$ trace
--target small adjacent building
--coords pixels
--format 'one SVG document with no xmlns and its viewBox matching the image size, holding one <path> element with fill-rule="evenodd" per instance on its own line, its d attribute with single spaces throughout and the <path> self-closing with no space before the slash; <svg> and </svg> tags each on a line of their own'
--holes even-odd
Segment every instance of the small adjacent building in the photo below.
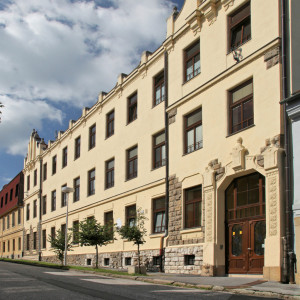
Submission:
<svg viewBox="0 0 300 300">
<path fill-rule="evenodd" d="M 22 242 L 23 244 L 23 198 L 24 194 L 23 187 L 23 174 L 21 171 L 17 176 L 4 186 L 0 192 L 0 253 L 1 257 L 8 258 L 21 258 L 23 249 Z"/>
</svg>

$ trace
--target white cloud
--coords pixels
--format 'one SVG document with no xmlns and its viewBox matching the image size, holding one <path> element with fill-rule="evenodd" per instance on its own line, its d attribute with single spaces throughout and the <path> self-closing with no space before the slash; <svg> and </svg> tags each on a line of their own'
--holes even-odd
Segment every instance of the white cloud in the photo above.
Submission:
<svg viewBox="0 0 300 300">
<path fill-rule="evenodd" d="M 0 130 L 0 150 L 5 149 L 13 154 L 26 153 L 28 134 L 33 128 L 41 128 L 44 120 L 54 118 L 57 122 L 62 122 L 63 115 L 58 109 L 54 108 L 53 103 L 63 103 L 81 107 L 95 103 L 98 94 L 101 90 L 108 91 L 116 84 L 118 74 L 122 72 L 127 73 L 137 66 L 142 50 L 153 50 L 165 39 L 166 19 L 171 12 L 173 3 L 169 0 L 93 0 L 10 0 L 7 4 L 0 8 L 0 101 L 4 102 L 6 107 L 2 119 Z"/>
<path fill-rule="evenodd" d="M 29 135 L 33 128 L 37 128 L 42 129 L 45 120 L 62 123 L 63 115 L 61 111 L 53 107 L 44 101 L 14 100 L 4 96 L 0 96 L 0 100 L 4 105 L 0 134 L 1 148 L 5 149 L 7 153 L 14 155 L 24 155 L 26 152 Z"/>
</svg>

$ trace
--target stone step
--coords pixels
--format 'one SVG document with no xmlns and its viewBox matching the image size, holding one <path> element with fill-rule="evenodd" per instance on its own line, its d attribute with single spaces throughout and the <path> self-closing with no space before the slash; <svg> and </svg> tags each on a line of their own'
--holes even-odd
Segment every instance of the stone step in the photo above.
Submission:
<svg viewBox="0 0 300 300">
<path fill-rule="evenodd" d="M 38 256 L 24 256 L 20 259 L 23 260 L 39 261 L 38 260 Z"/>
</svg>

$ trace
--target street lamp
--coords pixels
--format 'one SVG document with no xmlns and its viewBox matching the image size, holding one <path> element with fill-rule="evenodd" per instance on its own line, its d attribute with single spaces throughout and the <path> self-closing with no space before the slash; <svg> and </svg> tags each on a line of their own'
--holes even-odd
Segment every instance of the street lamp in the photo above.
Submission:
<svg viewBox="0 0 300 300">
<path fill-rule="evenodd" d="M 65 236 L 65 245 L 64 262 L 64 266 L 66 266 L 67 258 L 67 251 L 68 235 L 67 236 L 68 230 L 68 203 L 69 193 L 75 192 L 74 191 L 74 189 L 66 186 L 65 186 L 63 187 L 62 188 L 62 193 L 66 194 L 66 204 L 67 208 L 66 217 Z"/>
</svg>

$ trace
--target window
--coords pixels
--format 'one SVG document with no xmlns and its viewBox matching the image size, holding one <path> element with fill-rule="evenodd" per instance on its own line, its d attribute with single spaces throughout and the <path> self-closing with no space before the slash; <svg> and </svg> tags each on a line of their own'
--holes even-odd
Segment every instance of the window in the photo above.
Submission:
<svg viewBox="0 0 300 300">
<path fill-rule="evenodd" d="M 10 241 L 8 239 L 7 244 L 7 249 L 9 253 L 10 250 Z"/>
<path fill-rule="evenodd" d="M 4 226 L 2 226 L 4 231 L 5 229 L 5 218 L 3 216 L 3 220 L 2 218 L 3 222 L 3 224 L 2 225 Z"/>
<path fill-rule="evenodd" d="M 153 169 L 158 168 L 165 165 L 166 163 L 166 157 L 165 138 L 165 133 L 164 131 L 154 136 L 153 137 Z"/>
<path fill-rule="evenodd" d="M 66 224 L 62 224 L 61 227 L 61 232 L 63 236 L 65 236 L 66 230 Z"/>
<path fill-rule="evenodd" d="M 27 178 L 27 191 L 29 191 L 30 187 L 30 175 L 28 175 Z"/>
<path fill-rule="evenodd" d="M 13 244 L 13 251 L 15 251 L 15 239 L 12 240 Z"/>
<path fill-rule="evenodd" d="M 134 93 L 133 95 L 128 98 L 128 118 L 127 122 L 128 124 L 137 119 L 137 93 Z"/>
<path fill-rule="evenodd" d="M 184 77 L 184 81 L 188 81 L 200 73 L 200 41 L 198 41 L 184 51 L 184 67 L 185 65 L 184 71 L 185 69 Z"/>
<path fill-rule="evenodd" d="M 138 147 L 136 146 L 128 150 L 127 151 L 127 180 L 137 177 L 138 165 Z"/>
<path fill-rule="evenodd" d="M 95 169 L 93 169 L 88 172 L 88 196 L 96 194 L 95 193 Z"/>
<path fill-rule="evenodd" d="M 184 255 L 184 261 L 185 265 L 194 265 L 195 263 L 195 255 Z"/>
<path fill-rule="evenodd" d="M 125 257 L 125 266 L 131 265 L 131 257 Z"/>
<path fill-rule="evenodd" d="M 10 192 L 10 201 L 12 201 L 13 197 L 13 189 L 11 189 Z"/>
<path fill-rule="evenodd" d="M 79 242 L 79 221 L 77 220 L 75 221 L 73 221 L 73 244 L 78 244 Z"/>
<path fill-rule="evenodd" d="M 136 217 L 136 205 L 133 205 L 126 207 L 126 224 L 130 226 L 134 226 L 135 225 Z"/>
<path fill-rule="evenodd" d="M 112 111 L 106 115 L 106 138 L 107 138 L 113 135 L 114 133 L 114 110 Z"/>
<path fill-rule="evenodd" d="M 47 195 L 43 196 L 42 201 L 42 213 L 44 216 L 47 212 L 47 196 L 45 196 Z"/>
<path fill-rule="evenodd" d="M 253 84 L 252 80 L 246 82 L 229 92 L 229 104 L 230 134 L 237 132 L 254 124 L 253 101 Z"/>
<path fill-rule="evenodd" d="M 55 156 L 57 155 L 53 156 L 52 161 L 52 175 L 56 174 L 56 168 L 57 160 L 57 156 Z"/>
<path fill-rule="evenodd" d="M 15 197 L 18 197 L 19 193 L 19 184 L 16 185 L 15 193 Z"/>
<path fill-rule="evenodd" d="M 75 152 L 74 150 L 75 154 L 75 160 L 80 157 L 80 152 L 81 142 L 81 138 L 80 136 L 76 138 L 75 141 Z"/>
<path fill-rule="evenodd" d="M 37 232 L 34 232 L 33 235 L 33 249 L 36 250 L 37 248 Z"/>
<path fill-rule="evenodd" d="M 228 35 L 229 45 L 229 49 L 227 50 L 231 51 L 237 48 L 243 44 L 244 43 L 251 39 L 251 30 L 250 7 L 250 2 L 239 9 L 238 10 L 228 17 L 228 28 L 229 32 Z"/>
<path fill-rule="evenodd" d="M 65 193 L 61 192 L 61 207 L 65 207 L 67 204 L 67 193 Z M 66 184 L 61 187 L 64 188 L 62 187 L 67 187 L 67 186 Z"/>
<path fill-rule="evenodd" d="M 1 209 L 3 206 L 3 197 L 1 197 Z"/>
<path fill-rule="evenodd" d="M 104 215 L 104 224 L 108 226 L 110 226 L 109 230 L 110 228 L 111 239 L 113 239 L 113 223 L 114 225 L 113 216 L 113 211 L 109 211 L 111 212 L 106 212 Z"/>
<path fill-rule="evenodd" d="M 30 204 L 27 204 L 26 207 L 26 220 L 28 221 L 30 217 Z"/>
<path fill-rule="evenodd" d="M 153 265 L 156 266 L 160 266 L 161 264 L 161 256 L 153 256 Z"/>
<path fill-rule="evenodd" d="M 51 211 L 55 211 L 56 209 L 56 190 L 55 190 L 51 192 Z"/>
<path fill-rule="evenodd" d="M 6 193 L 5 198 L 5 204 L 7 204 L 8 200 L 8 193 Z"/>
<path fill-rule="evenodd" d="M 3 242 L 3 252 L 5 252 L 5 242 Z"/>
<path fill-rule="evenodd" d="M 16 226 L 15 225 L 15 212 L 12 212 L 12 227 Z"/>
<path fill-rule="evenodd" d="M 185 122 L 185 154 L 190 153 L 203 147 L 202 123 L 202 110 L 198 109 L 185 117 L 184 124 Z"/>
<path fill-rule="evenodd" d="M 38 185 L 37 184 L 37 169 L 35 169 L 34 172 L 34 186 Z"/>
<path fill-rule="evenodd" d="M 36 218 L 37 216 L 37 200 L 34 200 L 33 205 L 33 218 Z"/>
<path fill-rule="evenodd" d="M 18 209 L 18 225 L 22 224 L 21 223 L 21 211 L 22 210 Z"/>
<path fill-rule="evenodd" d="M 47 178 L 47 163 L 44 163 L 43 166 L 43 180 L 44 182 Z"/>
<path fill-rule="evenodd" d="M 74 180 L 74 189 L 73 198 L 73 202 L 76 202 L 80 200 L 80 177 L 79 177 L 75 179 Z"/>
<path fill-rule="evenodd" d="M 7 229 L 11 228 L 10 227 L 10 223 L 9 214 L 7 217 Z"/>
<path fill-rule="evenodd" d="M 154 199 L 153 202 L 153 233 L 160 233 L 165 231 L 165 197 L 160 197 L 162 198 Z"/>
<path fill-rule="evenodd" d="M 154 99 L 153 106 L 155 106 L 159 104 L 165 100 L 165 90 L 164 75 L 164 71 L 163 71 L 157 75 L 154 79 Z"/>
<path fill-rule="evenodd" d="M 21 250 L 21 237 L 19 237 L 18 240 L 18 250 Z"/>
<path fill-rule="evenodd" d="M 53 241 L 55 239 L 56 233 L 55 227 L 51 227 L 51 240 Z M 51 246 L 52 248 L 52 245 Z"/>
<path fill-rule="evenodd" d="M 201 227 L 201 206 L 202 194 L 202 190 L 201 186 L 197 186 L 192 188 L 185 191 L 185 228 Z"/>
<path fill-rule="evenodd" d="M 104 258 L 104 266 L 109 266 L 110 259 L 108 258 Z"/>
<path fill-rule="evenodd" d="M 46 229 L 45 229 L 43 230 L 42 231 L 42 248 L 45 249 L 46 247 L 46 239 L 47 241 L 46 234 Z"/>
<path fill-rule="evenodd" d="M 105 183 L 105 187 L 106 189 L 110 188 L 114 186 L 114 159 L 112 159 L 106 162 L 106 172 Z"/>
<path fill-rule="evenodd" d="M 67 165 L 67 156 L 68 152 L 67 151 L 67 147 L 65 147 L 64 149 L 63 147 L 62 154 L 62 168 L 66 167 Z"/>
<path fill-rule="evenodd" d="M 30 249 L 30 234 L 27 234 L 26 237 L 26 250 L 29 251 Z"/>
<path fill-rule="evenodd" d="M 89 149 L 91 149 L 95 147 L 96 143 L 96 124 L 95 124 L 89 128 Z"/>
</svg>

